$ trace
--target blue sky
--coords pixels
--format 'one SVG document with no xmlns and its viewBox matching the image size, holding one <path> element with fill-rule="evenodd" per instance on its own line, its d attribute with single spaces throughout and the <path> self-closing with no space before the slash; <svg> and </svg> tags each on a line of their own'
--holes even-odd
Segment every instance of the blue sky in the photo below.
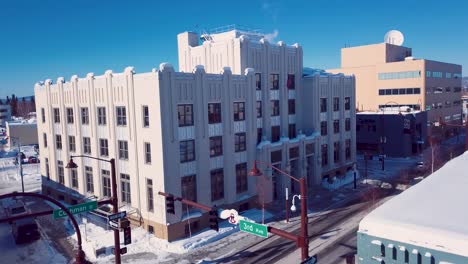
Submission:
<svg viewBox="0 0 468 264">
<path fill-rule="evenodd" d="M 170 62 L 177 67 L 177 46 L 176 35 L 182 31 L 208 29 L 231 24 L 239 24 L 261 29 L 266 33 L 279 32 L 276 41 L 282 40 L 289 44 L 298 43 L 303 46 L 304 66 L 320 68 L 336 68 L 340 66 L 340 50 L 345 44 L 353 46 L 383 42 L 383 36 L 388 30 L 399 29 L 405 36 L 404 46 L 413 48 L 413 55 L 417 57 L 460 64 L 464 66 L 463 74 L 468 76 L 468 19 L 468 1 L 456 0 L 435 1 L 431 0 L 358 1 L 344 0 L 272 1 L 259 0 L 213 1 L 146 1 L 68 0 L 64 1 L 38 0 L 8 0 L 0 2 L 0 98 L 13 93 L 20 96 L 32 95 L 34 83 L 49 78 L 54 79 L 63 75 L 67 81 L 74 73 L 83 78 L 89 71 L 101 75 L 107 68 L 119 73 L 127 66 L 135 66 L 136 72 L 146 72 L 164 62 Z"/>
</svg>

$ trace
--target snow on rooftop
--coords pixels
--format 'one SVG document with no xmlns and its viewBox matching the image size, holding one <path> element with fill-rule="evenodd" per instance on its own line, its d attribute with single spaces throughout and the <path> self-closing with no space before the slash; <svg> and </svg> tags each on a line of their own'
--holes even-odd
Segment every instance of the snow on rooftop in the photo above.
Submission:
<svg viewBox="0 0 468 264">
<path fill-rule="evenodd" d="M 377 208 L 364 218 L 360 223 L 358 232 L 378 237 L 415 245 L 462 256 L 468 257 L 468 211 L 466 207 L 468 200 L 468 179 L 465 166 L 468 162 L 468 151 L 462 155 L 450 161 L 443 167 L 416 185 Z"/>
<path fill-rule="evenodd" d="M 412 108 L 408 106 L 399 106 L 397 107 L 388 107 L 380 109 L 377 111 L 365 111 L 356 113 L 356 114 L 361 115 L 373 115 L 377 114 L 382 115 L 382 114 L 389 115 L 394 115 L 398 114 L 405 115 L 412 114 L 416 114 L 422 112 L 419 110 L 415 110 Z"/>
</svg>

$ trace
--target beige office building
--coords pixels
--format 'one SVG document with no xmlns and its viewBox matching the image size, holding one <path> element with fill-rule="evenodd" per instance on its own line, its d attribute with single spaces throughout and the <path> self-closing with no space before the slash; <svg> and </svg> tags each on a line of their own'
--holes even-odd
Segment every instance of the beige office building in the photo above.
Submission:
<svg viewBox="0 0 468 264">
<path fill-rule="evenodd" d="M 341 68 L 328 70 L 335 73 L 354 74 L 356 78 L 356 108 L 360 111 L 373 111 L 383 108 L 397 105 L 404 106 L 410 106 L 416 110 L 420 109 L 428 111 L 428 122 L 435 123 L 441 118 L 447 122 L 459 123 L 461 119 L 461 75 L 462 69 L 461 65 L 414 58 L 411 48 L 385 43 L 343 48 L 341 52 Z"/>
</svg>

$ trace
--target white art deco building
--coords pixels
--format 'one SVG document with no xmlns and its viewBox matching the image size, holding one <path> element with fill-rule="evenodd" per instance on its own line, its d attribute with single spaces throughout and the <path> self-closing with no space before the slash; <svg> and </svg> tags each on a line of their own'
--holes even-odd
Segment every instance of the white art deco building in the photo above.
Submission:
<svg viewBox="0 0 468 264">
<path fill-rule="evenodd" d="M 349 76 L 314 73 L 303 77 L 302 47 L 297 44 L 288 46 L 283 43 L 268 43 L 261 34 L 234 30 L 205 36 L 201 45 L 197 33 L 186 32 L 178 35 L 180 72 L 176 72 L 170 64 L 165 63 L 148 73 L 136 73 L 130 66 L 122 73 L 107 72 L 99 77 L 91 73 L 84 78 L 72 77 L 69 81 L 59 78 L 55 84 L 50 80 L 35 86 L 36 106 L 39 113 L 38 126 L 41 151 L 41 173 L 51 181 L 45 180 L 43 192 L 71 203 L 76 203 L 84 196 L 96 195 L 99 199 L 110 196 L 110 167 L 108 163 L 89 159 L 74 159 L 79 167 L 75 170 L 64 169 L 71 155 L 87 155 L 105 159 L 116 158 L 119 202 L 126 206 L 133 224 L 142 225 L 159 237 L 171 240 L 188 235 L 187 208 L 176 203 L 176 215 L 166 214 L 164 197 L 157 195 L 158 191 L 168 192 L 207 205 L 214 205 L 241 210 L 257 206 L 255 196 L 258 190 L 255 179 L 247 175 L 255 160 L 271 163 L 298 177 L 306 177 L 309 186 L 321 184 L 322 177 L 345 173 L 355 162 L 355 114 L 355 80 Z M 272 192 L 275 199 L 284 199 L 284 188 L 288 187 L 294 192 L 300 191 L 288 178 L 263 170 L 272 182 Z M 193 214 L 193 207 L 191 215 L 200 215 L 190 221 L 192 232 L 207 226 L 207 214 Z"/>
</svg>

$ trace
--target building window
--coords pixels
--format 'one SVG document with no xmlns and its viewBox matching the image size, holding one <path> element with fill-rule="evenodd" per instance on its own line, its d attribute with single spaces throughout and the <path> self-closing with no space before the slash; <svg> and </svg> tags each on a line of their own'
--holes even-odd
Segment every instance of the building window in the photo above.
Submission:
<svg viewBox="0 0 468 264">
<path fill-rule="evenodd" d="M 320 98 L 320 112 L 327 112 L 327 98 Z"/>
<path fill-rule="evenodd" d="M 121 173 L 120 175 L 121 181 L 121 199 L 123 203 L 131 204 L 131 198 L 130 179 L 130 175 Z"/>
<path fill-rule="evenodd" d="M 295 75 L 293 74 L 288 74 L 287 77 L 288 75 L 287 82 L 287 88 L 290 89 L 295 89 Z"/>
<path fill-rule="evenodd" d="M 351 123 L 351 122 L 350 118 L 346 118 L 345 121 L 345 131 L 350 131 Z"/>
<path fill-rule="evenodd" d="M 91 142 L 89 137 L 83 137 L 83 152 L 86 154 L 91 154 Z"/>
<path fill-rule="evenodd" d="M 66 108 L 66 114 L 67 120 L 67 124 L 73 124 L 74 122 L 73 108 Z M 58 123 L 60 122 L 55 122 Z"/>
<path fill-rule="evenodd" d="M 415 94 L 420 94 L 420 88 L 413 88 L 414 95 Z"/>
<path fill-rule="evenodd" d="M 211 103 L 209 104 L 208 105 L 208 118 L 209 124 L 221 123 L 222 122 L 221 115 L 221 104 L 219 103 Z"/>
<path fill-rule="evenodd" d="M 47 158 L 45 158 L 45 163 L 46 175 L 47 179 L 50 179 L 50 174 L 49 159 Z"/>
<path fill-rule="evenodd" d="M 280 139 L 280 126 L 272 126 L 271 129 L 271 134 L 272 142 L 278 142 Z"/>
<path fill-rule="evenodd" d="M 144 106 L 142 107 L 143 123 L 143 127 L 149 127 L 149 108 L 148 106 Z"/>
<path fill-rule="evenodd" d="M 345 110 L 350 110 L 350 97 L 345 97 Z"/>
<path fill-rule="evenodd" d="M 445 78 L 452 78 L 451 75 L 451 73 L 446 73 Z"/>
<path fill-rule="evenodd" d="M 431 77 L 431 71 L 426 71 L 426 77 Z"/>
<path fill-rule="evenodd" d="M 314 153 L 314 144 L 312 143 L 308 143 L 310 144 L 306 144 L 305 147 L 305 153 L 306 155 L 310 155 Z"/>
<path fill-rule="evenodd" d="M 191 104 L 185 104 L 181 105 L 178 105 L 178 117 L 179 127 L 189 126 L 193 126 L 193 105 Z"/>
<path fill-rule="evenodd" d="M 256 85 L 256 90 L 261 90 L 261 73 L 255 73 Z"/>
<path fill-rule="evenodd" d="M 154 234 L 154 227 L 152 225 L 148 225 L 148 233 L 153 234 Z"/>
<path fill-rule="evenodd" d="M 144 143 L 145 153 L 145 162 L 146 164 L 150 164 L 151 162 L 151 144 L 146 142 Z"/>
<path fill-rule="evenodd" d="M 334 120 L 333 125 L 335 135 L 336 134 L 340 132 L 340 124 L 339 120 Z"/>
<path fill-rule="evenodd" d="M 103 156 L 107 157 L 109 154 L 108 144 L 108 140 L 106 139 L 99 139 L 100 145 L 100 155 Z"/>
<path fill-rule="evenodd" d="M 271 116 L 278 116 L 280 115 L 280 111 L 279 100 L 272 100 L 271 103 L 272 109 Z"/>
<path fill-rule="evenodd" d="M 222 141 L 222 136 L 217 136 L 213 137 L 210 137 L 210 157 L 212 157 L 219 156 L 223 154 Z"/>
<path fill-rule="evenodd" d="M 339 97 L 334 97 L 333 100 L 333 111 L 339 111 Z"/>
<path fill-rule="evenodd" d="M 45 109 L 43 108 L 41 108 L 41 117 L 42 123 L 45 123 Z"/>
<path fill-rule="evenodd" d="M 197 201 L 197 190 L 196 179 L 196 175 L 188 175 L 190 176 L 185 176 L 181 178 L 181 190 L 182 198 L 192 201 Z"/>
<path fill-rule="evenodd" d="M 417 78 L 421 77 L 421 71 L 405 71 L 403 72 L 392 72 L 382 73 L 378 73 L 378 79 L 381 80 L 401 79 L 412 78 Z"/>
<path fill-rule="evenodd" d="M 243 102 L 235 102 L 233 103 L 234 109 L 234 121 L 240 121 L 245 120 L 245 103 Z"/>
<path fill-rule="evenodd" d="M 282 154 L 281 150 L 276 150 L 278 151 L 272 151 L 270 155 L 270 162 L 273 163 L 280 163 L 282 160 Z"/>
<path fill-rule="evenodd" d="M 119 151 L 119 158 L 122 160 L 128 160 L 128 143 L 129 142 L 120 140 L 118 141 Z"/>
<path fill-rule="evenodd" d="M 59 160 L 57 160 L 57 168 L 58 180 L 60 184 L 64 185 L 64 169 L 63 162 Z"/>
<path fill-rule="evenodd" d="M 299 157 L 299 147 L 293 147 L 289 149 L 289 157 L 290 161 L 292 159 L 294 159 Z"/>
<path fill-rule="evenodd" d="M 296 133 L 296 124 L 289 124 L 288 129 L 288 137 L 291 139 L 296 138 L 297 134 Z"/>
<path fill-rule="evenodd" d="M 106 197 L 111 197 L 111 188 L 110 171 L 108 170 L 102 170 L 101 172 L 102 176 L 102 180 L 103 196 Z"/>
<path fill-rule="evenodd" d="M 326 136 L 328 134 L 327 131 L 327 121 L 321 121 L 321 136 Z"/>
<path fill-rule="evenodd" d="M 60 113 L 59 108 L 53 108 L 54 116 L 54 123 L 60 123 Z"/>
<path fill-rule="evenodd" d="M 334 163 L 336 163 L 340 161 L 340 142 L 334 142 Z"/>
<path fill-rule="evenodd" d="M 288 102 L 288 114 L 292 115 L 295 114 L 296 114 L 296 112 L 295 99 L 289 99 Z"/>
<path fill-rule="evenodd" d="M 86 188 L 87 192 L 92 193 L 94 193 L 94 189 L 93 176 L 92 167 L 88 166 L 85 166 L 85 172 L 86 184 Z"/>
<path fill-rule="evenodd" d="M 328 146 L 327 144 L 323 144 L 322 146 L 321 144 L 321 152 L 322 166 L 324 166 L 328 165 Z"/>
<path fill-rule="evenodd" d="M 211 171 L 211 201 L 214 201 L 219 200 L 224 198 L 224 178 L 223 169 L 217 169 Z"/>
<path fill-rule="evenodd" d="M 61 150 L 62 148 L 62 140 L 61 135 L 56 135 L 56 149 Z"/>
<path fill-rule="evenodd" d="M 72 152 L 76 152 L 76 147 L 75 136 L 70 136 L 68 137 L 69 143 L 69 151 Z"/>
<path fill-rule="evenodd" d="M 262 116 L 262 101 L 256 101 L 256 108 L 257 118 L 261 118 Z"/>
<path fill-rule="evenodd" d="M 257 128 L 257 144 L 259 144 L 262 140 L 262 135 L 263 137 L 262 133 L 262 131 L 263 133 L 262 128 Z"/>
<path fill-rule="evenodd" d="M 47 134 L 45 133 L 43 133 L 43 142 L 44 148 L 47 148 L 47 144 L 48 146 L 47 141 Z"/>
<path fill-rule="evenodd" d="M 239 152 L 247 150 L 246 149 L 246 133 L 238 133 L 236 134 L 235 135 L 235 152 Z"/>
<path fill-rule="evenodd" d="M 350 139 L 346 139 L 345 142 L 345 156 L 346 160 L 349 160 L 351 156 L 351 141 Z"/>
<path fill-rule="evenodd" d="M 77 169 L 71 169 L 71 187 L 77 189 L 78 187 L 78 180 Z"/>
<path fill-rule="evenodd" d="M 188 140 L 184 141 L 180 141 L 180 162 L 182 163 L 191 161 L 195 160 L 195 145 L 194 140 Z"/>
<path fill-rule="evenodd" d="M 117 121 L 117 126 L 125 126 L 127 125 L 126 114 L 126 110 L 125 106 L 118 106 L 116 107 Z"/>
<path fill-rule="evenodd" d="M 241 164 L 237 164 L 236 167 L 236 193 L 239 194 L 244 192 L 247 191 L 248 187 L 247 178 L 247 163 L 243 163 Z"/>
<path fill-rule="evenodd" d="M 81 120 L 82 124 L 86 125 L 89 124 L 89 111 L 87 107 L 83 107 L 82 109 L 81 107 Z"/>
<path fill-rule="evenodd" d="M 148 211 L 152 212 L 154 211 L 154 207 L 153 190 L 153 184 L 152 179 L 147 179 L 147 207 Z"/>
<path fill-rule="evenodd" d="M 278 90 L 279 88 L 279 74 L 270 74 L 270 86 L 271 84 L 270 89 L 273 90 Z"/>
<path fill-rule="evenodd" d="M 106 125 L 106 111 L 105 107 L 99 107 L 97 108 L 98 116 L 98 125 Z"/>
</svg>

